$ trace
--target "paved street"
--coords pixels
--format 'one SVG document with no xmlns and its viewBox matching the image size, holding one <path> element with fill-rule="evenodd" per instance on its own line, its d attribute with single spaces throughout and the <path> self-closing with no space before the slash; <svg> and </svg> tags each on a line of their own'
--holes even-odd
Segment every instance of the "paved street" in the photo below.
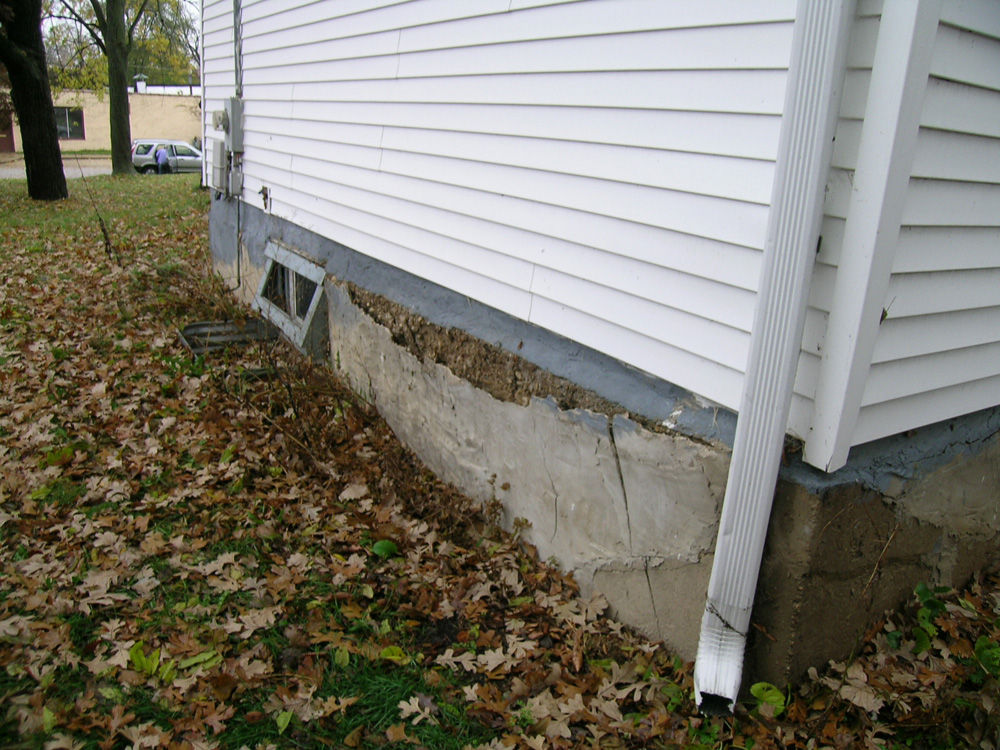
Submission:
<svg viewBox="0 0 1000 750">
<path fill-rule="evenodd" d="M 110 157 L 77 156 L 69 155 L 63 158 L 65 176 L 70 179 L 111 173 L 111 162 Z M 24 162 L 20 155 L 6 154 L 0 156 L 0 179 L 25 179 Z"/>
</svg>

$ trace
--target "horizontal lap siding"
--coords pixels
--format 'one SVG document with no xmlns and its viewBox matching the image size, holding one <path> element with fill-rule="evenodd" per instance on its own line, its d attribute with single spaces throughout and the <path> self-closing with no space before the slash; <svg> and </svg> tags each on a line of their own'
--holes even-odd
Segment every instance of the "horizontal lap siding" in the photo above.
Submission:
<svg viewBox="0 0 1000 750">
<path fill-rule="evenodd" d="M 885 302 L 886 317 L 879 330 L 853 440 L 853 445 L 1000 403 L 1000 13 L 994 0 L 965 0 L 944 3 L 925 94 L 907 197 Z M 826 323 L 841 254 L 844 225 L 851 192 L 879 25 L 880 2 L 861 2 L 853 31 L 821 232 L 822 242 L 815 269 L 790 421 L 792 434 L 808 435 Z"/>
<path fill-rule="evenodd" d="M 734 409 L 738 404 L 768 210 L 792 32 L 793 2 L 667 2 L 663 0 L 587 0 L 572 3 L 442 0 L 288 3 L 264 0 L 243 5 L 244 92 L 246 117 L 245 196 L 269 186 L 272 212 L 365 253 L 597 349 Z M 230 95 L 233 65 L 222 62 L 232 34 L 213 27 L 205 55 L 209 102 Z"/>
<path fill-rule="evenodd" d="M 224 100 L 235 93 L 235 66 L 233 38 L 233 7 L 232 0 L 204 0 L 202 12 L 202 38 L 203 48 L 202 61 L 204 108 L 203 116 L 207 118 L 206 136 L 211 139 L 215 134 L 211 127 L 211 112 L 222 109 Z"/>
<path fill-rule="evenodd" d="M 1000 8 L 993 2 L 945 2 L 936 40 L 900 235 L 885 303 L 887 316 L 880 328 L 854 440 L 856 444 L 939 420 L 1000 404 Z"/>
</svg>

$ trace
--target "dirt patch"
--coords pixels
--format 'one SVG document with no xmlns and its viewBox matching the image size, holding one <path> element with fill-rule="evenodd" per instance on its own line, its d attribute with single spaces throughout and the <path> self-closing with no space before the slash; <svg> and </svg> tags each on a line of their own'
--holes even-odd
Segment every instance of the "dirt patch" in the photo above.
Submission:
<svg viewBox="0 0 1000 750">
<path fill-rule="evenodd" d="M 515 354 L 455 328 L 446 328 L 432 323 L 413 311 L 384 297 L 348 282 L 347 286 L 353 302 L 375 321 L 389 330 L 394 342 L 422 361 L 431 361 L 445 366 L 456 375 L 499 400 L 527 406 L 532 397 L 545 398 L 552 397 L 562 410 L 584 409 L 609 416 L 623 414 L 649 429 L 659 432 L 669 432 L 663 426 L 630 413 L 624 407 L 570 381 L 555 375 Z"/>
</svg>

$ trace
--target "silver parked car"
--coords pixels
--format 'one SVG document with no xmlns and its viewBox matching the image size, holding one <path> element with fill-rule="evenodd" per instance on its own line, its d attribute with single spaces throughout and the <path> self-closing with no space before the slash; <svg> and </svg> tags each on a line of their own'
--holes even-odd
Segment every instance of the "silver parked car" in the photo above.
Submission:
<svg viewBox="0 0 1000 750">
<path fill-rule="evenodd" d="M 183 141 L 167 139 L 141 139 L 132 142 L 132 159 L 135 169 L 139 172 L 145 174 L 157 174 L 156 152 L 161 145 L 166 149 L 171 172 L 202 172 L 202 152 L 194 146 Z"/>
</svg>

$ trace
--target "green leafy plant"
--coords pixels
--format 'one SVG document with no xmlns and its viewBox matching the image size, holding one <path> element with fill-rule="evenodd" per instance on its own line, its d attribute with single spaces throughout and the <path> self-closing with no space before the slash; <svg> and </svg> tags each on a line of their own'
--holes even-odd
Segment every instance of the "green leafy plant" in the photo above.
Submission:
<svg viewBox="0 0 1000 750">
<path fill-rule="evenodd" d="M 988 675 L 994 678 L 1000 678 L 1000 642 L 985 635 L 979 637 L 975 643 L 974 652 L 979 664 Z"/>
<path fill-rule="evenodd" d="M 129 660 L 134 670 L 149 677 L 158 677 L 163 683 L 170 683 L 177 676 L 177 663 L 173 658 L 161 662 L 161 650 L 157 648 L 146 654 L 144 641 L 137 641 L 131 648 L 129 652 Z"/>
<path fill-rule="evenodd" d="M 372 546 L 372 552 L 379 557 L 384 558 L 392 557 L 398 553 L 398 548 L 394 541 L 383 539 L 375 542 Z"/>
<path fill-rule="evenodd" d="M 784 712 L 786 708 L 787 702 L 785 694 L 773 684 L 766 682 L 757 682 L 751 686 L 750 690 L 751 694 L 757 701 L 757 706 L 758 710 L 764 706 L 769 706 L 773 712 L 773 717 L 780 717 Z"/>
<path fill-rule="evenodd" d="M 914 653 L 919 654 L 928 650 L 931 646 L 931 640 L 937 635 L 938 631 L 934 623 L 935 619 L 946 612 L 946 606 L 939 596 L 950 591 L 950 587 L 940 587 L 930 588 L 924 582 L 915 587 L 915 593 L 921 604 L 917 614 L 919 626 L 915 627 L 913 632 L 915 643 Z"/>
</svg>

